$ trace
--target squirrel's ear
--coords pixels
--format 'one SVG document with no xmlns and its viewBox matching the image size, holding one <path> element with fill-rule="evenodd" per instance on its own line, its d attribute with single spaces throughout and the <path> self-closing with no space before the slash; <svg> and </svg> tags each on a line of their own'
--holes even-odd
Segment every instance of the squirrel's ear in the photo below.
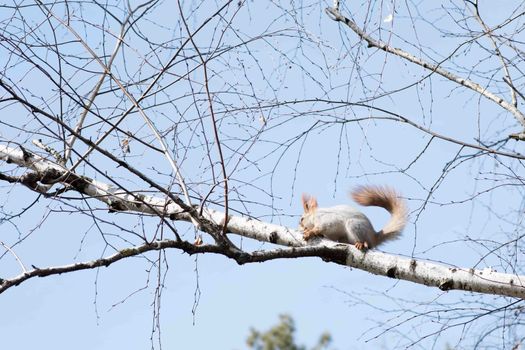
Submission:
<svg viewBox="0 0 525 350">
<path fill-rule="evenodd" d="M 312 197 L 306 194 L 303 194 L 302 197 L 302 201 L 304 212 L 307 213 L 312 212 L 316 210 L 318 205 L 317 201 L 315 197 Z"/>
<path fill-rule="evenodd" d="M 310 196 L 304 193 L 303 193 L 301 198 L 304 211 L 304 212 L 308 212 L 309 210 L 309 204 Z"/>
<path fill-rule="evenodd" d="M 317 201 L 315 197 L 311 197 L 308 202 L 308 205 L 311 211 L 315 211 L 317 209 L 318 205 Z"/>
</svg>

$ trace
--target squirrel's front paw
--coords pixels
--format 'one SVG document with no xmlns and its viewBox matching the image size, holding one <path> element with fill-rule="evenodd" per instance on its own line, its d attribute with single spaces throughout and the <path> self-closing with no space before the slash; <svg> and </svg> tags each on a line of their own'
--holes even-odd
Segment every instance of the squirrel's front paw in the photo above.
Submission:
<svg viewBox="0 0 525 350">
<path fill-rule="evenodd" d="M 304 230 L 303 233 L 303 239 L 307 241 L 313 236 L 311 231 L 309 230 Z"/>
<path fill-rule="evenodd" d="M 318 230 L 314 228 L 309 228 L 311 229 L 304 229 L 303 232 L 303 239 L 307 241 L 314 237 L 318 236 L 322 236 L 322 233 Z"/>
</svg>

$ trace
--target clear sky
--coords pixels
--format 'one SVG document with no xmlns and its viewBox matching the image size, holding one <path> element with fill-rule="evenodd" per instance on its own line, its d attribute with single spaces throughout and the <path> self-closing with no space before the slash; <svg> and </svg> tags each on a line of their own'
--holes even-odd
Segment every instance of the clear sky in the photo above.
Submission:
<svg viewBox="0 0 525 350">
<path fill-rule="evenodd" d="M 502 111 L 469 91 L 454 90 L 454 85 L 440 77 L 420 81 L 427 73 L 381 52 L 366 52 L 366 45 L 353 49 L 359 40 L 352 32 L 327 17 L 323 10 L 327 3 L 302 3 L 302 10 L 286 3 L 249 2 L 232 21 L 240 36 L 230 31 L 222 39 L 226 46 L 264 32 L 265 40 L 257 40 L 246 50 L 232 50 L 209 63 L 217 77 L 211 84 L 217 91 L 217 109 L 226 116 L 220 131 L 226 143 L 248 152 L 233 176 L 232 184 L 244 198 L 256 204 L 247 204 L 251 214 L 264 220 L 296 228 L 301 213 L 300 196 L 304 191 L 317 196 L 321 207 L 350 202 L 346 191 L 359 183 L 389 184 L 405 195 L 411 209 L 411 221 L 400 239 L 380 248 L 386 252 L 460 266 L 501 267 L 497 258 L 482 259 L 486 251 L 464 237 L 503 239 L 513 226 L 511 220 L 494 221 L 498 215 L 520 207 L 520 195 L 499 190 L 473 201 L 460 202 L 494 184 L 486 179 L 496 172 L 493 162 L 473 160 L 460 164 L 442 179 L 443 170 L 461 148 L 437 140 L 419 157 L 430 138 L 408 125 L 384 120 L 369 120 L 317 129 L 306 138 L 292 144 L 287 151 L 271 142 L 285 143 L 319 121 L 381 115 L 363 108 L 349 107 L 326 111 L 324 102 L 314 102 L 263 110 L 268 128 L 256 145 L 248 149 L 242 142 L 247 126 L 260 127 L 260 114 L 244 112 L 238 125 L 227 106 L 254 106 L 257 97 L 265 101 L 320 99 L 356 102 L 383 92 L 414 85 L 372 103 L 399 113 L 445 134 L 471 143 L 476 137 L 514 125 L 512 118 L 495 119 L 496 128 L 482 118 Z M 157 283 L 161 281 L 160 329 L 163 349 L 243 349 L 251 326 L 263 331 L 278 321 L 278 314 L 287 313 L 296 319 L 298 341 L 311 346 L 323 331 L 331 332 L 336 349 L 386 349 L 404 345 L 439 330 L 441 325 L 412 316 L 426 311 L 443 310 L 454 304 L 474 306 L 504 301 L 460 292 L 445 293 L 436 289 L 378 276 L 311 258 L 283 260 L 241 266 L 223 256 L 204 255 L 191 257 L 173 249 L 162 253 L 161 276 L 153 265 L 159 253 L 128 259 L 104 268 L 30 280 L 0 295 L 0 336 L 3 349 L 145 349 L 158 342 L 155 319 Z M 10 245 L 24 238 L 14 249 L 27 268 L 62 265 L 110 255 L 114 252 L 106 248 L 99 228 L 122 247 L 137 238 L 107 224 L 96 227 L 88 211 L 79 214 L 64 201 L 41 198 L 22 217 L 8 221 L 0 218 L 0 240 Z M 445 58 L 463 40 L 434 31 L 435 27 L 459 31 L 452 13 L 449 17 L 423 3 L 409 4 L 414 17 L 410 17 L 404 4 L 394 11 L 392 3 L 352 4 L 342 10 L 353 11 L 358 20 L 370 15 L 369 28 L 383 27 L 371 33 L 428 59 L 420 47 L 436 60 Z M 148 15 L 152 21 L 142 24 L 140 34 L 158 43 L 173 38 L 172 47 L 153 55 L 143 42 L 127 42 L 125 51 L 130 57 L 124 62 L 120 56 L 114 66 L 119 75 L 129 74 L 137 80 L 148 77 L 171 56 L 180 41 L 179 22 L 172 20 L 178 12 L 175 2 L 163 2 Z M 0 183 L 0 208 L 13 215 L 33 202 L 38 195 L 18 185 Z M 181 114 L 187 119 L 198 113 L 188 111 L 193 98 L 189 95 L 148 111 L 163 129 Z M 120 213 L 99 213 L 100 217 L 151 237 L 159 220 Z M 207 191 L 197 182 L 203 178 L 202 153 L 187 152 L 181 166 L 183 172 L 203 194 Z M 166 159 L 130 155 L 130 162 L 168 183 Z M 115 40 L 109 35 L 102 40 L 96 25 L 73 25 L 97 51 L 111 52 Z M 168 90 L 155 103 L 188 93 L 191 85 L 173 83 L 186 66 L 180 63 L 159 84 Z M 520 2 L 484 3 L 484 14 L 495 23 Z M 414 347 L 440 349 L 459 340 L 461 327 L 446 330 L 435 345 L 430 339 Z M 27 134 L 1 124 L 1 142 L 15 139 L 34 149 Z M 11 254 L 0 255 L 0 277 L 5 278 L 21 272 Z M 220 40 L 213 28 L 207 28 L 194 40 L 211 51 Z M 4 107 L 0 112 L 0 121 L 23 126 L 21 111 Z M 489 63 L 478 63 L 475 52 L 481 48 L 473 47 L 455 62 L 468 68 L 476 63 L 488 70 Z M 124 110 L 126 103 L 103 95 L 99 111 Z M 385 223 L 389 215 L 379 208 L 365 208 L 376 229 Z M 95 24 L 102 17 L 97 6 L 86 6 L 76 14 Z M 54 95 L 45 78 L 35 78 L 28 89 Z M 8 20 L 14 10 L 0 7 L 0 20 L 12 29 L 18 23 Z M 133 186 L 136 182 L 121 179 L 127 173 L 101 162 L 114 177 Z M 233 238 L 246 249 L 266 249 L 269 245 Z M 142 122 L 138 115 L 125 126 L 140 135 Z M 206 1 L 197 7 L 196 14 L 206 14 L 217 4 Z M 34 8 L 22 13 L 38 22 L 42 12 Z M 90 79 L 78 93 L 86 97 L 96 79 Z M 0 53 L 0 66 L 9 67 L 5 45 Z M 422 203 L 436 183 L 440 186 L 423 209 Z M 10 80 L 25 70 L 22 66 L 9 69 Z M 196 15 L 187 24 L 195 29 L 203 18 Z M 181 142 L 188 141 L 192 130 L 181 130 Z M 253 93 L 240 98 L 230 95 L 232 91 Z M 186 224 L 179 225 L 181 233 L 191 237 Z M 81 52 L 84 48 L 71 44 L 71 52 Z M 197 71 L 190 76 L 198 82 L 202 73 Z M 89 201 L 94 208 L 106 209 L 102 204 Z M 233 207 L 242 211 L 245 207 L 233 201 Z M 57 100 L 48 101 L 56 113 Z M 391 24 L 399 35 L 390 34 Z M 380 335 L 392 326 L 391 334 Z M 385 19 L 393 14 L 394 24 Z M 138 97 L 139 87 L 132 91 Z"/>
</svg>

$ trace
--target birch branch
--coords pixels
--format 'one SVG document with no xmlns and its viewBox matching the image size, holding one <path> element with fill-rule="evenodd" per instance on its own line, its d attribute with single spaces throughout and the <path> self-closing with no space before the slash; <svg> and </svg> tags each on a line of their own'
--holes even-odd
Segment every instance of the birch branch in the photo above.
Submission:
<svg viewBox="0 0 525 350">
<path fill-rule="evenodd" d="M 440 67 L 440 64 L 433 64 L 415 56 L 403 50 L 389 46 L 388 44 L 375 39 L 362 30 L 354 21 L 342 15 L 338 8 L 326 8 L 326 12 L 332 20 L 343 23 L 346 25 L 371 47 L 375 47 L 384 51 L 390 53 L 438 74 L 458 84 L 466 87 L 478 93 L 488 99 L 496 103 L 506 110 L 510 112 L 521 125 L 525 127 L 525 116 L 518 108 L 501 97 L 489 91 L 480 85 L 468 79 L 458 76 L 447 70 Z"/>
<path fill-rule="evenodd" d="M 247 252 L 228 245 L 212 244 L 199 246 L 183 240 L 161 240 L 123 249 L 110 256 L 90 261 L 63 266 L 44 268 L 36 268 L 9 279 L 0 278 L 0 293 L 29 279 L 106 266 L 110 265 L 125 258 L 142 254 L 151 251 L 174 248 L 189 254 L 210 253 L 219 254 L 235 260 L 239 264 L 261 262 L 277 259 L 308 257 L 319 257 L 326 261 L 367 271 L 374 274 L 408 281 L 428 286 L 436 287 L 444 291 L 457 289 L 465 291 L 521 298 L 525 298 L 524 276 L 513 274 L 499 273 L 489 269 L 481 270 L 462 268 L 402 257 L 375 251 L 361 252 L 352 246 L 321 239 L 306 243 L 297 230 L 240 216 L 230 216 L 226 226 L 228 234 L 233 234 L 283 246 L 284 248 Z M 90 178 L 71 173 L 61 166 L 22 148 L 16 148 L 0 145 L 0 160 L 16 164 L 37 174 L 34 178 L 45 183 L 58 181 L 107 204 L 110 208 L 147 214 L 161 215 L 174 220 L 191 221 L 192 217 L 177 204 L 158 197 L 128 192 Z M 214 223 L 216 228 L 224 225 L 224 213 L 210 208 L 204 208 L 202 215 L 204 220 Z M 16 182 L 15 177 L 5 175 L 0 171 L 0 180 Z"/>
</svg>

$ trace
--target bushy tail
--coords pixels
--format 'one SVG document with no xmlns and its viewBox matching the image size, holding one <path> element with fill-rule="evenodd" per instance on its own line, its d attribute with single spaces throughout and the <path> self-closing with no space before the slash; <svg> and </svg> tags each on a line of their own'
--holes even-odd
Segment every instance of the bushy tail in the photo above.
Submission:
<svg viewBox="0 0 525 350">
<path fill-rule="evenodd" d="M 377 206 L 386 209 L 391 215 L 390 219 L 380 232 L 378 232 L 376 246 L 386 240 L 395 239 L 399 235 L 406 225 L 408 218 L 408 209 L 404 200 L 392 189 L 388 187 L 372 186 L 360 186 L 353 190 L 351 194 L 354 201 L 363 206 Z"/>
</svg>

